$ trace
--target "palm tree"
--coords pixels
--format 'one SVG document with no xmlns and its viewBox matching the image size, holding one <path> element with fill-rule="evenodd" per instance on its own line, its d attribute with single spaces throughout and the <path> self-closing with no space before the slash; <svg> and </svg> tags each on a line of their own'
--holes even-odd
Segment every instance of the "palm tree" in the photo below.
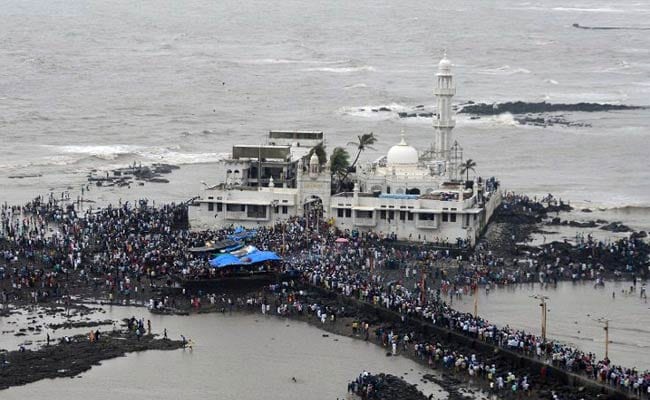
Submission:
<svg viewBox="0 0 650 400">
<path fill-rule="evenodd" d="M 374 144 L 377 140 L 373 132 L 372 132 L 358 136 L 358 142 L 349 142 L 348 145 L 354 145 L 357 149 L 357 153 L 353 162 L 340 180 L 340 183 L 344 182 L 347 178 L 351 170 L 354 169 L 359 159 L 360 155 L 364 150 L 368 149 L 372 149 L 372 144 Z"/>
<path fill-rule="evenodd" d="M 466 172 L 466 181 L 469 181 L 469 172 L 470 170 L 474 172 L 477 172 L 475 171 L 476 163 L 471 159 L 467 160 L 461 164 L 461 174 Z"/>
<path fill-rule="evenodd" d="M 349 142 L 348 145 L 353 145 L 357 147 L 357 153 L 353 162 L 350 166 L 350 168 L 354 168 L 358 162 L 361 152 L 367 149 L 372 149 L 372 146 L 377 140 L 373 132 L 359 136 L 358 137 L 358 142 Z"/>
<path fill-rule="evenodd" d="M 337 188 L 337 192 L 340 188 L 341 184 L 347 175 L 350 167 L 349 160 L 350 156 L 347 150 L 341 147 L 335 147 L 330 157 L 330 171 L 332 178 L 336 177 L 338 181 Z"/>
</svg>

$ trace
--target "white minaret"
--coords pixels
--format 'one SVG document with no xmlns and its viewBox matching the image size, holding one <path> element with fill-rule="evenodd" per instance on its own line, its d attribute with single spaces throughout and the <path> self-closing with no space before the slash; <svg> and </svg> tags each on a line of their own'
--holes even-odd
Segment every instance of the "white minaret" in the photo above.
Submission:
<svg viewBox="0 0 650 400">
<path fill-rule="evenodd" d="M 434 91 L 437 101 L 437 108 L 438 114 L 436 119 L 434 119 L 433 125 L 435 133 L 434 144 L 434 148 L 437 158 L 443 160 L 448 160 L 450 155 L 450 149 L 452 141 L 451 137 L 455 122 L 453 118 L 451 104 L 452 99 L 455 94 L 455 89 L 453 81 L 453 76 L 451 72 L 451 62 L 448 60 L 445 52 L 443 57 L 439 64 L 437 75 L 437 82 Z"/>
</svg>

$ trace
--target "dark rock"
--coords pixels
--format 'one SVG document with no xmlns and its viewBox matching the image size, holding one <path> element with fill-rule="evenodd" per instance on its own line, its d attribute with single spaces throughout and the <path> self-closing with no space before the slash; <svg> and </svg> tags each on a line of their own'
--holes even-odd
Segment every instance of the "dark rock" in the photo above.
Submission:
<svg viewBox="0 0 650 400">
<path fill-rule="evenodd" d="M 127 352 L 137 352 L 147 350 L 172 350 L 182 348 L 184 344 L 180 341 L 154 339 L 152 335 L 146 335 L 137 340 L 135 334 L 128 332 L 104 332 L 98 342 L 92 344 L 84 334 L 72 337 L 70 343 L 63 343 L 51 346 L 47 346 L 35 351 L 30 350 L 9 352 L 5 357 L 8 363 L 3 366 L 0 375 L 0 390 L 15 386 L 23 385 L 44 379 L 62 377 L 73 377 L 90 369 L 93 365 L 97 365 L 103 360 L 124 356 Z"/>
<path fill-rule="evenodd" d="M 631 228 L 625 225 L 620 222 L 613 222 L 604 226 L 600 227 L 600 229 L 613 232 L 621 233 L 632 232 Z"/>
<path fill-rule="evenodd" d="M 599 112 L 617 110 L 626 110 L 643 109 L 646 107 L 636 106 L 611 104 L 591 103 L 583 103 L 585 102 L 571 104 L 539 102 L 535 103 L 517 101 L 513 102 L 487 104 L 483 103 L 473 104 L 467 104 L 460 108 L 459 113 L 482 115 L 496 115 L 508 112 L 514 114 L 541 113 L 569 111 L 570 112 Z"/>
</svg>

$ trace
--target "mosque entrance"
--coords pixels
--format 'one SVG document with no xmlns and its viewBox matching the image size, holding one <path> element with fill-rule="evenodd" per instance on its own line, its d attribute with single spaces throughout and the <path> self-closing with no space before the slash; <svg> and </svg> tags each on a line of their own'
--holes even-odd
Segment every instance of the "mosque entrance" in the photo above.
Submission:
<svg viewBox="0 0 650 400">
<path fill-rule="evenodd" d="M 323 203 L 321 198 L 317 196 L 313 195 L 307 198 L 303 204 L 304 216 L 306 219 L 307 226 L 314 227 L 318 227 L 323 220 Z"/>
</svg>

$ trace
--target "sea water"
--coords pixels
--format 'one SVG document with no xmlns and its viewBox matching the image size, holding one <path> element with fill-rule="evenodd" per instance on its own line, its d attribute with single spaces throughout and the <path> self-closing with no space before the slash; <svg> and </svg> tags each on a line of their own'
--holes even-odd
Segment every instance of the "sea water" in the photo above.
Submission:
<svg viewBox="0 0 650 400">
<path fill-rule="evenodd" d="M 166 327 L 170 338 L 180 340 L 182 334 L 193 341 L 193 348 L 173 351 L 150 351 L 129 354 L 122 358 L 107 360 L 76 378 L 63 378 L 41 381 L 21 387 L 11 388 L 2 392 L 2 399 L 45 398 L 87 399 L 90 390 L 94 399 L 105 399 L 141 397 L 163 399 L 196 398 L 245 399 L 318 399 L 329 400 L 346 398 L 347 383 L 355 378 L 363 371 L 391 373 L 415 384 L 427 395 L 433 394 L 435 399 L 444 399 L 449 395 L 436 384 L 421 381 L 422 374 L 435 372 L 404 357 L 386 357 L 387 349 L 356 339 L 327 333 L 305 323 L 268 316 L 245 314 L 204 314 L 187 317 L 151 315 L 144 308 L 112 307 L 99 318 L 123 319 L 133 316 L 151 319 L 153 331 L 161 335 Z M 57 338 L 70 333 L 66 330 L 58 330 L 53 336 Z M 13 340 L 2 335 L 0 341 L 0 347 Z M 109 330 L 113 328 L 101 326 L 99 330 Z"/>
<path fill-rule="evenodd" d="M 379 139 L 375 147 L 364 154 L 361 160 L 372 160 L 398 141 L 402 128 L 409 143 L 425 149 L 433 141 L 431 118 L 399 118 L 396 112 L 378 113 L 370 110 L 384 105 L 395 111 L 435 105 L 433 91 L 437 63 L 445 48 L 453 64 L 458 93 L 454 101 L 497 101 L 601 102 L 650 106 L 650 52 L 646 28 L 650 7 L 637 1 L 606 2 L 599 0 L 566 1 L 550 0 L 541 5 L 510 0 L 495 3 L 470 0 L 443 0 L 438 2 L 332 1 L 324 3 L 290 0 L 279 4 L 267 1 L 152 1 L 82 1 L 6 0 L 0 10 L 0 137 L 3 143 L 0 164 L 0 193 L 3 201 L 20 200 L 51 191 L 78 190 L 88 171 L 156 161 L 196 167 L 188 184 L 178 189 L 162 184 L 147 184 L 146 194 L 152 198 L 191 198 L 202 190 L 199 181 L 214 183 L 212 162 L 221 159 L 234 143 L 259 143 L 270 129 L 312 129 L 326 131 L 328 149 L 344 145 L 361 133 L 373 131 Z M 520 125 L 510 116 L 484 117 L 475 121 L 461 114 L 453 137 L 464 147 L 464 156 L 476 160 L 478 175 L 499 177 L 505 189 L 541 196 L 550 192 L 581 207 L 614 211 L 608 217 L 620 219 L 638 229 L 650 229 L 650 186 L 647 173 L 650 110 L 599 113 L 562 113 L 567 120 L 592 124 L 588 127 L 551 126 L 546 128 Z M 635 29 L 593 30 L 573 28 L 574 22 L 586 26 L 610 26 Z M 116 198 L 136 195 L 131 191 Z"/>
</svg>

